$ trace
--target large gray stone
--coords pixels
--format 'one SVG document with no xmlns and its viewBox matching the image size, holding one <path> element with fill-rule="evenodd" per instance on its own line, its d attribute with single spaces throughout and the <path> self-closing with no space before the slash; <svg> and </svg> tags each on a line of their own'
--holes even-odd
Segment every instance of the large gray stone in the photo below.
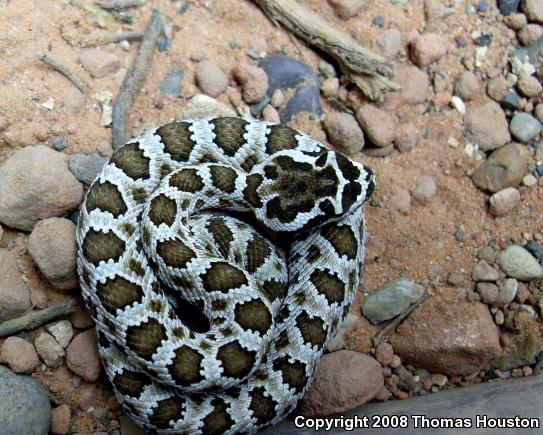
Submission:
<svg viewBox="0 0 543 435">
<path fill-rule="evenodd" d="M 366 297 L 362 307 L 362 311 L 365 317 L 375 324 L 394 318 L 406 310 L 424 294 L 424 287 L 418 284 L 404 278 L 400 278 L 387 284 L 373 293 Z"/>
<path fill-rule="evenodd" d="M 6 366 L 0 366 L 0 433 L 3 435 L 43 435 L 48 433 L 50 416 L 50 405 L 48 395 L 40 383 L 30 376 L 24 375 L 17 375 L 12 372 Z"/>
<path fill-rule="evenodd" d="M 524 248 L 516 245 L 512 245 L 505 250 L 499 253 L 497 257 L 497 262 L 503 271 L 510 277 L 521 280 L 531 280 L 543 278 L 543 267 L 541 267 L 535 258 Z"/>
<path fill-rule="evenodd" d="M 78 206 L 83 196 L 83 186 L 68 169 L 67 156 L 42 145 L 28 146 L 17 151 L 0 167 L 0 222 L 8 226 L 29 232 L 37 221 L 50 217 L 64 215 Z"/>
</svg>

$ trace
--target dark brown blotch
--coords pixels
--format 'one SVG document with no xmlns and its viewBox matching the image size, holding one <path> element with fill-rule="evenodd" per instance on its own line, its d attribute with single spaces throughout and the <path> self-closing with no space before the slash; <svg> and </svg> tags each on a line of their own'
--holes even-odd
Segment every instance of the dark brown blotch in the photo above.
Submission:
<svg viewBox="0 0 543 435">
<path fill-rule="evenodd" d="M 174 173 L 169 180 L 169 185 L 174 187 L 184 192 L 194 193 L 200 191 L 204 186 L 203 180 L 201 178 L 198 174 L 196 169 L 192 168 L 185 168 L 187 169 L 182 169 Z"/>
<path fill-rule="evenodd" d="M 165 240 L 157 243 L 157 252 L 167 265 L 176 268 L 184 268 L 192 259 L 196 258 L 196 253 L 188 246 L 179 240 Z"/>
<path fill-rule="evenodd" d="M 225 166 L 217 165 L 213 165 L 210 170 L 211 174 L 212 182 L 215 187 L 225 192 L 229 193 L 233 193 L 235 190 L 236 186 L 235 186 L 237 175 L 236 171 L 233 169 Z"/>
<path fill-rule="evenodd" d="M 175 356 L 169 368 L 172 377 L 179 386 L 187 386 L 201 382 L 204 378 L 200 372 L 202 370 L 201 363 L 204 358 L 198 351 L 188 346 L 184 345 L 175 351 Z"/>
<path fill-rule="evenodd" d="M 107 261 L 111 259 L 116 262 L 125 251 L 125 242 L 122 240 L 111 231 L 107 232 L 97 231 L 92 229 L 87 232 L 83 241 L 83 252 L 86 259 L 94 265 L 98 265 L 102 261 Z"/>
<path fill-rule="evenodd" d="M 262 204 L 260 196 L 257 191 L 263 181 L 262 175 L 258 174 L 252 174 L 246 177 L 246 186 L 243 191 L 243 196 L 246 201 L 254 207 L 258 208 L 262 207 Z"/>
<path fill-rule="evenodd" d="M 170 422 L 172 421 L 176 421 L 183 418 L 183 410 L 185 403 L 185 399 L 177 396 L 175 396 L 158 401 L 156 406 L 149 417 L 149 422 L 158 429 L 167 429 L 171 427 Z"/>
<path fill-rule="evenodd" d="M 321 234 L 325 239 L 329 241 L 339 256 L 344 256 L 349 259 L 353 259 L 356 258 L 358 251 L 358 242 L 352 230 L 347 226 L 339 226 L 335 225 L 329 225 L 322 229 Z"/>
<path fill-rule="evenodd" d="M 273 362 L 273 368 L 277 371 L 281 371 L 283 380 L 289 387 L 294 389 L 298 394 L 302 391 L 308 381 L 308 377 L 306 373 L 306 365 L 299 361 L 290 362 L 288 357 L 284 356 L 277 359 Z"/>
<path fill-rule="evenodd" d="M 213 262 L 202 277 L 204 287 L 207 292 L 219 291 L 227 294 L 231 289 L 239 288 L 239 287 L 248 283 L 245 273 L 238 268 L 226 262 Z"/>
<path fill-rule="evenodd" d="M 192 134 L 189 129 L 191 124 L 186 122 L 176 122 L 167 124 L 158 128 L 156 132 L 161 138 L 161 140 L 164 145 L 164 151 L 169 154 L 174 161 L 185 162 L 189 159 L 191 151 L 197 142 L 191 139 Z"/>
<path fill-rule="evenodd" d="M 163 194 L 160 194 L 152 199 L 149 208 L 149 212 L 148 212 L 150 220 L 157 226 L 163 223 L 170 226 L 174 223 L 177 210 L 176 202 Z"/>
<path fill-rule="evenodd" d="M 104 183 L 96 183 L 88 190 L 86 201 L 86 207 L 88 212 L 97 209 L 109 212 L 116 218 L 127 211 L 127 206 L 122 197 L 122 195 L 117 186 L 106 180 Z"/>
<path fill-rule="evenodd" d="M 202 429 L 204 434 L 217 435 L 222 434 L 229 430 L 235 424 L 228 412 L 228 405 L 223 399 L 217 398 L 212 400 L 211 405 L 214 409 L 203 419 L 204 425 Z"/>
<path fill-rule="evenodd" d="M 319 348 L 321 348 L 325 342 L 326 336 L 325 324 L 323 320 L 318 317 L 310 318 L 307 313 L 303 312 L 297 317 L 296 322 L 297 326 L 301 333 L 303 339 L 306 344 L 310 344 Z"/>
<path fill-rule="evenodd" d="M 280 298 L 283 298 L 286 294 L 288 286 L 287 284 L 273 279 L 269 279 L 271 280 L 264 281 L 262 285 L 262 290 L 267 294 L 269 301 L 273 301 Z"/>
<path fill-rule="evenodd" d="M 254 234 L 247 244 L 246 252 L 247 264 L 247 271 L 252 274 L 260 267 L 264 264 L 271 254 L 272 252 L 270 247 L 266 240 L 262 237 L 258 235 Z"/>
<path fill-rule="evenodd" d="M 262 425 L 272 420 L 276 415 L 277 402 L 271 398 L 271 394 L 266 394 L 265 388 L 261 387 L 256 387 L 248 393 L 251 400 L 249 407 L 257 421 L 257 425 Z"/>
<path fill-rule="evenodd" d="M 256 299 L 250 301 L 238 304 L 234 310 L 235 321 L 245 330 L 250 330 L 255 332 L 259 332 L 261 336 L 265 335 L 266 333 L 272 325 L 272 316 L 265 304 L 260 300 Z"/>
<path fill-rule="evenodd" d="M 231 243 L 234 239 L 233 233 L 228 227 L 225 222 L 223 218 L 214 218 L 207 223 L 206 228 L 211 234 L 215 244 L 218 248 L 220 253 L 223 258 L 227 258 Z"/>
<path fill-rule="evenodd" d="M 118 168 L 122 170 L 126 175 L 135 180 L 142 179 L 147 179 L 150 177 L 150 173 L 149 169 L 150 159 L 144 156 L 144 151 L 139 147 L 139 143 L 137 141 L 136 143 L 126 144 L 113 154 L 109 163 L 113 163 Z"/>
<path fill-rule="evenodd" d="M 152 356 L 160 346 L 163 340 L 167 339 L 166 331 L 164 326 L 154 318 L 149 318 L 147 321 L 137 326 L 128 327 L 126 333 L 126 341 L 127 345 L 135 354 L 144 359 L 150 360 Z"/>
<path fill-rule="evenodd" d="M 256 359 L 256 351 L 250 351 L 244 348 L 236 341 L 220 346 L 217 355 L 217 359 L 221 361 L 224 376 L 239 379 L 243 378 L 249 374 L 255 363 Z"/>
<path fill-rule="evenodd" d="M 213 131 L 216 136 L 214 141 L 224 152 L 228 156 L 232 157 L 245 143 L 244 135 L 246 131 L 247 121 L 240 118 L 228 117 L 219 117 L 221 118 L 216 118 L 210 121 L 210 123 L 213 127 Z"/>
<path fill-rule="evenodd" d="M 267 137 L 266 152 L 269 154 L 273 154 L 280 151 L 294 148 L 297 144 L 296 136 L 298 132 L 286 126 L 282 125 L 275 125 L 270 127 L 270 131 Z"/>
<path fill-rule="evenodd" d="M 112 382 L 116 389 L 123 395 L 138 398 L 146 387 L 152 384 L 152 380 L 148 376 L 143 373 L 131 371 L 126 369 L 121 373 L 117 373 L 114 377 Z"/>
<path fill-rule="evenodd" d="M 140 285 L 135 284 L 120 276 L 116 276 L 113 278 L 108 278 L 104 284 L 98 282 L 96 288 L 96 294 L 108 312 L 115 314 L 117 309 L 124 309 L 127 305 L 131 305 L 136 302 L 140 302 L 143 297 L 143 291 Z"/>
<path fill-rule="evenodd" d="M 343 301 L 345 294 L 345 283 L 331 271 L 327 269 L 321 269 L 323 270 L 316 269 L 310 276 L 310 280 L 316 288 L 319 293 L 324 295 L 329 303 L 340 303 Z"/>
</svg>

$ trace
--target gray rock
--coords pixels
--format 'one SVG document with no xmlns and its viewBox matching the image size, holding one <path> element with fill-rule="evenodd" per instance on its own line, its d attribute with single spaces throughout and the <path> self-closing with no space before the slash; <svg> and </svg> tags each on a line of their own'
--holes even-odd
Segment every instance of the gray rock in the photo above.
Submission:
<svg viewBox="0 0 543 435">
<path fill-rule="evenodd" d="M 197 94 L 189 100 L 185 106 L 180 109 L 176 117 L 177 120 L 192 119 L 199 119 L 208 117 L 229 116 L 236 116 L 236 113 L 228 106 L 207 95 Z"/>
<path fill-rule="evenodd" d="M 306 112 L 312 113 L 319 116 L 323 113 L 320 103 L 320 83 L 318 78 L 310 66 L 297 60 L 281 54 L 270 54 L 259 63 L 259 67 L 265 71 L 268 77 L 269 83 L 267 94 L 270 98 L 277 89 L 283 90 L 285 95 L 293 95 L 288 100 L 285 107 L 280 111 L 280 116 L 283 123 L 289 122 L 297 113 Z M 295 92 L 285 92 L 290 89 Z"/>
<path fill-rule="evenodd" d="M 347 113 L 328 113 L 324 119 L 323 124 L 324 129 L 331 144 L 347 154 L 352 154 L 361 151 L 364 145 L 364 135 L 358 124 L 353 116 Z"/>
<path fill-rule="evenodd" d="M 480 149 L 486 151 L 495 149 L 501 147 L 510 141 L 510 135 L 508 129 L 507 121 L 504 113 L 498 103 L 491 101 L 481 106 L 474 106 L 468 107 L 464 118 L 467 132 L 468 135 L 473 142 L 479 145 Z"/>
<path fill-rule="evenodd" d="M 455 94 L 459 96 L 462 100 L 467 101 L 474 99 L 479 93 L 479 85 L 477 77 L 472 71 L 466 71 L 460 75 L 455 84 Z"/>
<path fill-rule="evenodd" d="M 540 122 L 529 114 L 522 112 L 517 112 L 513 117 L 511 121 L 509 126 L 511 133 L 513 137 L 522 142 L 527 143 L 534 138 L 541 132 L 542 126 Z"/>
<path fill-rule="evenodd" d="M 503 271 L 510 277 L 520 280 L 531 280 L 543 278 L 543 268 L 531 254 L 527 250 L 520 246 L 516 245 L 512 245 L 497 255 L 497 262 Z"/>
<path fill-rule="evenodd" d="M 477 257 L 479 260 L 483 260 L 487 262 L 488 263 L 493 263 L 495 259 L 495 252 L 493 248 L 489 246 L 484 246 L 479 249 L 477 253 Z"/>
<path fill-rule="evenodd" d="M 58 288 L 66 290 L 75 289 L 80 285 L 76 271 L 76 245 L 75 241 L 76 227 L 72 221 L 64 218 L 50 218 L 41 221 L 36 224 L 29 238 L 29 252 L 42 273 L 52 285 Z"/>
<path fill-rule="evenodd" d="M 67 156 L 42 145 L 28 146 L 16 151 L 0 168 L 0 222 L 12 227 L 29 232 L 37 221 L 54 216 L 62 216 L 77 207 L 81 201 L 83 194 L 83 186 L 68 169 Z"/>
<path fill-rule="evenodd" d="M 496 305 L 501 306 L 506 306 L 514 300 L 518 289 L 518 280 L 510 278 L 505 280 L 501 286 L 496 302 Z"/>
<path fill-rule="evenodd" d="M 182 94 L 182 81 L 184 77 L 184 69 L 177 69 L 168 73 L 165 77 L 160 80 L 159 84 L 159 88 L 162 93 L 167 95 L 171 95 L 179 98 Z"/>
<path fill-rule="evenodd" d="M 17 317 L 26 311 L 31 306 L 29 290 L 26 287 L 18 270 L 15 254 L 5 249 L 0 249 L 0 322 Z"/>
<path fill-rule="evenodd" d="M 423 286 L 403 278 L 391 282 L 366 297 L 362 307 L 362 311 L 365 317 L 375 324 L 394 318 L 409 308 L 409 306 L 415 302 L 423 296 L 425 290 Z"/>
<path fill-rule="evenodd" d="M 498 1 L 498 5 L 500 12 L 504 15 L 508 15 L 512 13 L 517 11 L 520 3 L 520 0 L 500 0 Z"/>
<path fill-rule="evenodd" d="M 540 0 L 522 0 L 521 6 L 523 11 L 529 20 L 535 21 L 543 23 L 543 2 Z"/>
<path fill-rule="evenodd" d="M 472 273 L 472 279 L 477 282 L 484 281 L 496 281 L 500 278 L 498 271 L 497 271 L 485 261 L 481 259 L 474 267 Z"/>
<path fill-rule="evenodd" d="M 228 85 L 228 77 L 214 60 L 202 60 L 195 66 L 195 80 L 199 87 L 203 92 L 211 97 L 217 97 L 225 91 Z"/>
<path fill-rule="evenodd" d="M 69 169 L 78 180 L 88 185 L 92 183 L 98 174 L 102 167 L 108 160 L 104 157 L 94 154 L 73 154 L 69 156 L 68 163 Z"/>
<path fill-rule="evenodd" d="M 41 384 L 30 376 L 24 375 L 16 375 L 4 366 L 0 366 L 0 397 L 3 398 L 0 402 L 0 421 L 2 426 L 0 431 L 4 435 L 43 435 L 48 433 L 51 407 L 47 393 Z"/>
<path fill-rule="evenodd" d="M 497 192 L 508 187 L 515 187 L 519 185 L 527 171 L 530 154 L 526 147 L 520 144 L 512 143 L 501 148 L 493 152 L 489 157 L 473 174 L 472 179 L 475 185 L 481 189 L 493 192 Z"/>
</svg>

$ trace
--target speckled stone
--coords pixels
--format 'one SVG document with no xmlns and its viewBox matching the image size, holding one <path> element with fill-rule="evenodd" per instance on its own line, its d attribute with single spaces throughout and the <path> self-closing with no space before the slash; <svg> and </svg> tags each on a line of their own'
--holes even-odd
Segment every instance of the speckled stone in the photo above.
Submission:
<svg viewBox="0 0 543 435">
<path fill-rule="evenodd" d="M 6 367 L 0 365 L 0 405 L 0 417 L 1 427 L 0 432 L 4 435 L 43 435 L 48 433 L 50 417 L 50 406 L 48 394 L 38 381 L 27 375 L 16 375 Z"/>
</svg>

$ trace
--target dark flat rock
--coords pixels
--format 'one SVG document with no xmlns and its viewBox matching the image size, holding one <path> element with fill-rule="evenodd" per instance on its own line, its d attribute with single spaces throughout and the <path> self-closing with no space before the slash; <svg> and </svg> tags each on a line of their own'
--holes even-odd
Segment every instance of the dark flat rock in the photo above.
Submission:
<svg viewBox="0 0 543 435">
<path fill-rule="evenodd" d="M 343 415 L 347 417 L 368 417 L 368 428 L 347 432 L 342 428 L 333 428 L 326 434 L 343 434 L 347 433 L 387 435 L 392 434 L 415 434 L 466 435 L 470 434 L 507 435 L 539 434 L 543 432 L 543 376 L 532 376 L 523 378 L 483 383 L 463 388 L 456 388 L 405 400 L 366 404 L 359 408 Z M 488 419 L 497 418 L 538 418 L 539 429 L 522 429 L 476 428 L 476 416 L 483 416 Z M 464 419 L 472 423 L 472 428 L 461 428 L 439 429 L 435 428 L 419 429 L 414 428 L 414 416 L 423 416 L 429 419 L 441 418 Z M 325 433 L 324 428 L 317 432 L 311 429 L 295 427 L 292 417 L 287 421 L 260 433 L 268 435 L 281 435 L 292 434 L 303 435 L 317 433 Z M 390 429 L 376 428 L 370 424 L 385 415 L 390 416 L 408 416 L 408 426 L 404 428 Z"/>
</svg>

